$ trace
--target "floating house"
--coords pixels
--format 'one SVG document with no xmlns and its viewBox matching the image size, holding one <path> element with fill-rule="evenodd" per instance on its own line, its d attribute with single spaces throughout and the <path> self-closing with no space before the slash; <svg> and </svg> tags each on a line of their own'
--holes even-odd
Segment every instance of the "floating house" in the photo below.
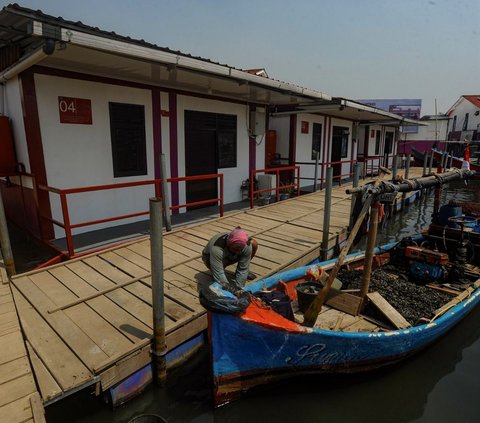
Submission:
<svg viewBox="0 0 480 423">
<path fill-rule="evenodd" d="M 2 127 L 0 173 L 0 187 L 8 218 L 46 243 L 65 239 L 71 245 L 71 236 L 146 220 L 148 198 L 161 193 L 160 179 L 168 180 L 167 194 L 174 214 L 194 207 L 242 201 L 242 181 L 248 180 L 253 171 L 275 165 L 275 161 L 291 166 L 302 165 L 302 185 L 313 185 L 314 150 L 319 151 L 323 176 L 327 165 L 335 165 L 335 176 L 341 180 L 350 176 L 352 164 L 359 159 L 367 162 L 374 157 L 380 165 L 385 155 L 388 164 L 396 150 L 397 128 L 406 118 L 343 98 L 333 98 L 325 93 L 269 78 L 264 69 L 243 70 L 85 25 L 11 4 L 0 11 L 0 108 Z"/>
<path fill-rule="evenodd" d="M 321 182 L 325 179 L 326 167 L 332 166 L 334 179 L 338 182 L 351 177 L 353 164 L 357 162 L 363 163 L 363 172 L 368 173 L 378 172 L 378 166 L 391 166 L 397 150 L 397 142 L 399 138 L 399 126 L 414 122 L 410 119 L 345 98 L 333 97 L 329 103 L 312 105 L 302 104 L 291 107 L 275 107 L 271 109 L 269 127 L 273 133 L 267 139 L 267 165 L 271 164 L 269 152 L 276 151 L 278 155 L 273 157 L 274 163 L 287 157 L 288 163 L 302 166 L 303 186 L 313 185 L 314 169 L 317 159 L 317 151 L 320 168 L 317 172 Z"/>
</svg>

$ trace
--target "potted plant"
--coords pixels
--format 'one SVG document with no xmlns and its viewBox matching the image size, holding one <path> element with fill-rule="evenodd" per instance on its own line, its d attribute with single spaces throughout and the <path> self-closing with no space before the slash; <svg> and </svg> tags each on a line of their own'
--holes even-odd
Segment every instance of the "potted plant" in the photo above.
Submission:
<svg viewBox="0 0 480 423">
<path fill-rule="evenodd" d="M 291 197 L 293 193 L 293 184 L 290 182 L 286 182 L 288 183 L 282 183 L 282 186 L 279 191 L 279 196 L 280 200 L 285 200 Z"/>
<path fill-rule="evenodd" d="M 261 195 L 259 199 L 260 199 L 260 204 L 262 205 L 266 205 L 270 204 L 271 200 L 271 196 L 269 195 Z"/>
</svg>

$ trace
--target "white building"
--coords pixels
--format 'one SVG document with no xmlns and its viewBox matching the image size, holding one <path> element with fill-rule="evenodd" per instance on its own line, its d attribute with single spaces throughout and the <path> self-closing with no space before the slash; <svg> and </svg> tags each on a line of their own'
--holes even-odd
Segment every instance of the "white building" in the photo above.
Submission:
<svg viewBox="0 0 480 423">
<path fill-rule="evenodd" d="M 166 176 L 170 178 L 169 193 L 174 210 L 186 211 L 183 205 L 224 197 L 225 204 L 242 200 L 241 184 L 253 170 L 266 168 L 265 131 L 284 125 L 272 111 L 282 109 L 290 112 L 295 122 L 287 137 L 279 130 L 278 152 L 283 155 L 288 145 L 288 164 L 311 159 L 311 133 L 302 133 L 301 122 L 309 122 L 318 135 L 316 124 L 321 125 L 321 161 L 356 160 L 357 152 L 370 155 L 370 139 L 364 142 L 358 125 L 371 125 L 372 130 L 389 133 L 382 125 L 387 121 L 398 124 L 402 117 L 343 99 L 332 100 L 328 94 L 269 78 L 265 72 L 245 71 L 87 26 L 10 4 L 0 12 L 0 71 L 1 91 L 0 112 L 11 120 L 13 135 L 11 142 L 2 136 L 0 147 L 3 151 L 15 150 L 16 158 L 7 163 L 0 162 L 0 186 L 8 218 L 44 241 L 68 237 L 69 226 L 74 234 L 145 220 L 149 198 L 156 194 L 152 181 L 161 179 L 161 154 L 165 157 Z M 199 175 L 223 175 L 224 187 L 222 191 L 219 177 L 187 182 L 174 179 Z M 342 164 L 336 173 L 347 177 L 350 164 Z M 375 148 L 375 153 L 384 154 L 385 150 Z M 396 150 L 391 141 L 389 154 Z"/>
<path fill-rule="evenodd" d="M 276 152 L 291 165 L 301 165 L 302 187 L 309 187 L 313 185 L 317 150 L 319 154 L 318 178 L 324 182 L 327 166 L 333 166 L 333 179 L 337 182 L 351 177 L 353 164 L 358 161 L 363 163 L 365 173 L 374 173 L 378 171 L 378 166 L 391 166 L 397 150 L 398 127 L 409 120 L 388 112 L 347 99 L 334 97 L 330 102 L 318 102 L 314 105 L 299 105 L 292 108 L 274 109 L 270 112 L 269 128 L 275 131 Z M 267 155 L 271 148 L 267 145 Z"/>
<path fill-rule="evenodd" d="M 448 139 L 462 141 L 466 139 L 473 140 L 480 140 L 480 94 L 476 95 L 464 95 L 460 97 L 448 111 L 447 114 L 450 119 L 448 129 Z"/>
<path fill-rule="evenodd" d="M 399 154 L 409 154 L 412 152 L 412 148 L 420 152 L 430 151 L 433 146 L 440 149 L 444 148 L 448 139 L 448 132 L 449 116 L 441 114 L 439 115 L 425 115 L 420 120 L 425 126 L 419 125 L 418 128 L 418 132 L 401 134 L 399 141 Z"/>
</svg>

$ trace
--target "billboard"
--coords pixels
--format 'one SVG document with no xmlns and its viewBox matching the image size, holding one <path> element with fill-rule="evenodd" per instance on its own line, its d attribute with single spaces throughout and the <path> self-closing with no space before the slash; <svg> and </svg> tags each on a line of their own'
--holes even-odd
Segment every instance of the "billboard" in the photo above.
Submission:
<svg viewBox="0 0 480 423">
<path fill-rule="evenodd" d="M 355 100 L 361 103 L 389 112 L 394 113 L 403 117 L 416 120 L 419 120 L 421 115 L 421 107 L 422 99 L 365 99 L 363 100 Z M 410 126 L 405 126 L 401 127 L 401 133 L 418 133 L 418 126 L 414 125 Z"/>
</svg>

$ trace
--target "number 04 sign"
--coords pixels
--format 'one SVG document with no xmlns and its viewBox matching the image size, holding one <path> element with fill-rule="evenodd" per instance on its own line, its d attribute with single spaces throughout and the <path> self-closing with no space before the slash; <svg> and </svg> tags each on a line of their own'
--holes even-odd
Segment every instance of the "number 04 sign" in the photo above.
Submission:
<svg viewBox="0 0 480 423">
<path fill-rule="evenodd" d="M 60 123 L 81 124 L 92 124 L 91 100 L 87 99 L 74 98 L 70 97 L 64 97 L 58 96 L 58 103 L 60 119 Z"/>
</svg>

